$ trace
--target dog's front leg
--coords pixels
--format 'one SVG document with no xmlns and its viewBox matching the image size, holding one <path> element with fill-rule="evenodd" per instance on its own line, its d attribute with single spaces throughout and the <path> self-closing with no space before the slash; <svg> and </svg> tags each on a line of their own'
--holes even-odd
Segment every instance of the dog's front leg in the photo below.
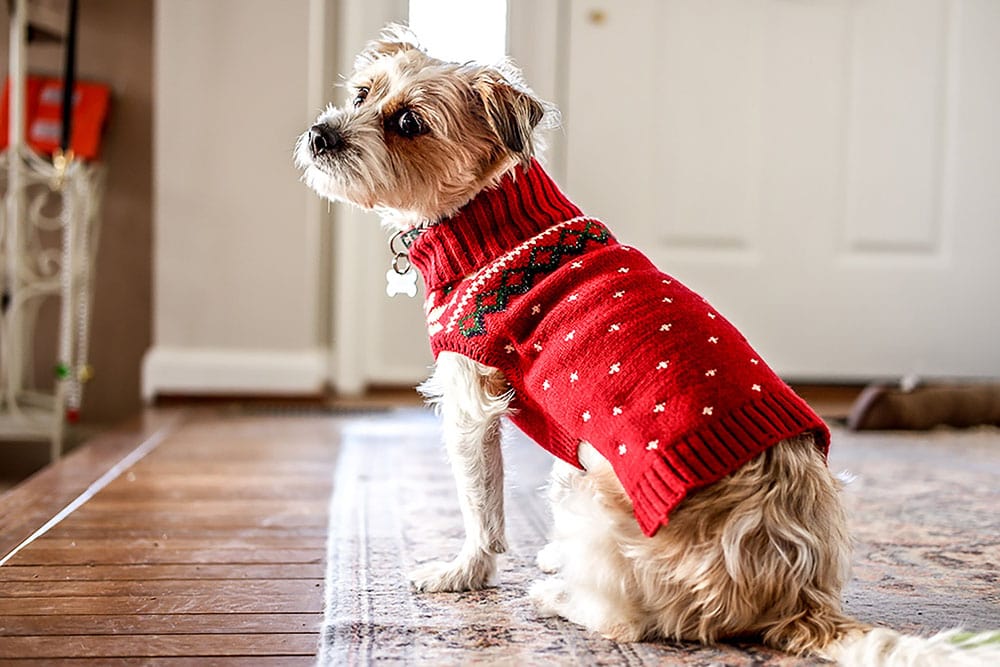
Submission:
<svg viewBox="0 0 1000 667">
<path fill-rule="evenodd" d="M 471 590 L 484 587 L 495 572 L 496 555 L 506 551 L 503 487 L 503 465 L 501 449 L 500 418 L 508 410 L 511 395 L 501 372 L 456 354 L 441 352 L 434 374 L 420 389 L 437 406 L 443 419 L 444 439 L 456 482 L 466 535 L 462 549 L 454 560 L 429 562 L 417 567 L 409 576 L 417 590 L 430 592 Z"/>
</svg>

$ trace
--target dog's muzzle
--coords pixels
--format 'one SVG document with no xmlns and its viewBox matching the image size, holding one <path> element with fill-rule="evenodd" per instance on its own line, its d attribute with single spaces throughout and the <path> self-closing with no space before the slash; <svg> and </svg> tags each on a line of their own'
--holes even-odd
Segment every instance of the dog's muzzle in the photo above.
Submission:
<svg viewBox="0 0 1000 667">
<path fill-rule="evenodd" d="M 312 157 L 316 158 L 337 152 L 343 146 L 344 142 L 340 133 L 325 123 L 321 123 L 312 126 L 309 131 L 309 144 Z"/>
</svg>

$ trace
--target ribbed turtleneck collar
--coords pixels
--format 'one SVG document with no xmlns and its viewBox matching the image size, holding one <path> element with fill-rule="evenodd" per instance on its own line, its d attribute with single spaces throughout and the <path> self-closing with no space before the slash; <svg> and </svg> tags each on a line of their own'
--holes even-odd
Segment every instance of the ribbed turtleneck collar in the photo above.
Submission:
<svg viewBox="0 0 1000 667">
<path fill-rule="evenodd" d="M 409 249 L 409 259 L 420 272 L 428 292 L 465 278 L 517 246 L 552 226 L 582 215 L 581 211 L 563 194 L 537 161 L 533 160 L 527 170 L 517 167 L 506 174 L 496 186 L 483 191 L 451 217 L 430 226 L 417 235 Z"/>
</svg>

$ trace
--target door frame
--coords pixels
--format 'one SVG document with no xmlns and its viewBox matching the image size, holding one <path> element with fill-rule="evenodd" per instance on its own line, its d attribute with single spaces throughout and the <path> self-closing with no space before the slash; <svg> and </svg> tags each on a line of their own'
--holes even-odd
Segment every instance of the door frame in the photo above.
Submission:
<svg viewBox="0 0 1000 667">
<path fill-rule="evenodd" d="M 356 324 L 372 321 L 363 299 L 358 298 L 356 280 L 365 270 L 366 254 L 357 250 L 371 243 L 371 214 L 346 206 L 327 207 L 327 203 L 316 197 L 313 211 L 320 224 L 330 224 L 331 232 L 323 239 L 330 251 L 323 255 L 323 273 L 332 283 L 328 302 L 321 312 L 327 313 L 330 345 L 328 383 L 337 394 L 360 395 L 374 378 L 407 384 L 425 375 L 425 368 L 374 368 L 368 352 L 364 326 Z M 408 14 L 408 0 L 311 0 L 315 19 L 310 35 L 310 63 L 316 74 L 311 78 L 309 106 L 315 110 L 321 109 L 329 100 L 332 87 L 351 66 L 355 55 L 388 23 L 404 21 Z M 539 96 L 561 108 L 565 100 L 565 62 L 569 1 L 535 2 L 528 0 L 508 0 L 507 52 L 524 71 L 528 82 Z M 545 162 L 558 179 L 564 175 L 564 133 L 557 129 L 546 136 Z"/>
</svg>

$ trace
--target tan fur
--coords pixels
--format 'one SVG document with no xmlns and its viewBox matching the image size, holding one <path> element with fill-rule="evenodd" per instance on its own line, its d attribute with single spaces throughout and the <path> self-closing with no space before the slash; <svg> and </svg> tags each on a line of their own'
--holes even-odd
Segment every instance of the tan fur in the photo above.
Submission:
<svg viewBox="0 0 1000 667">
<path fill-rule="evenodd" d="M 362 88 L 370 92 L 361 106 L 330 107 L 317 120 L 317 124 L 327 124 L 343 135 L 346 146 L 333 161 L 310 156 L 307 133 L 300 137 L 295 153 L 296 164 L 305 171 L 304 180 L 322 195 L 388 213 L 394 225 L 401 227 L 432 222 L 454 213 L 482 189 L 494 183 L 516 163 L 526 163 L 534 155 L 538 140 L 533 131 L 556 113 L 530 93 L 514 68 L 505 62 L 496 67 L 470 63 L 447 63 L 429 57 L 405 29 L 395 25 L 365 49 L 356 61 L 357 68 L 347 84 L 352 100 Z M 408 140 L 385 130 L 385 124 L 402 108 L 416 111 L 431 129 L 428 133 Z"/>
<path fill-rule="evenodd" d="M 530 594 L 540 614 L 558 614 L 619 641 L 662 638 L 709 643 L 748 635 L 789 653 L 835 657 L 850 664 L 930 665 L 961 660 L 962 665 L 1000 661 L 992 644 L 973 639 L 974 648 L 951 646 L 948 634 L 924 641 L 887 630 L 875 631 L 842 613 L 839 595 L 848 576 L 851 546 L 837 484 L 809 436 L 780 442 L 726 478 L 691 495 L 672 513 L 669 524 L 650 539 L 641 533 L 628 498 L 607 461 L 590 445 L 581 442 L 578 456 L 585 472 L 558 461 L 548 491 L 554 518 L 553 541 L 538 554 L 539 568 L 552 576 L 535 583 Z M 491 66 L 442 62 L 427 55 L 407 29 L 393 25 L 359 55 L 349 84 L 350 100 L 367 90 L 364 100 L 327 109 L 296 145 L 295 159 L 309 185 L 323 196 L 382 212 L 388 224 L 399 228 L 433 224 L 454 212 L 505 174 L 528 162 L 540 145 L 537 131 L 556 121 L 554 109 L 533 96 L 509 62 Z M 422 564 L 409 575 L 419 591 L 463 591 L 487 585 L 496 571 L 496 555 L 505 551 L 502 456 L 499 424 L 513 397 L 501 372 L 456 354 L 443 352 L 431 379 L 421 387 L 443 416 L 445 442 L 458 488 L 467 539 L 455 559 Z M 402 137 L 391 124 L 403 110 L 419 114 L 425 132 Z M 337 149 L 312 148 L 312 131 L 334 131 Z"/>
<path fill-rule="evenodd" d="M 728 477 L 688 498 L 672 515 L 670 523 L 650 539 L 643 535 L 632 516 L 632 505 L 611 468 L 592 448 L 585 456 L 592 466 L 584 473 L 554 477 L 556 525 L 553 543 L 562 552 L 589 554 L 578 566 L 565 566 L 560 574 L 566 581 L 560 612 L 571 615 L 588 601 L 574 599 L 573 590 L 588 589 L 587 597 L 629 595 L 629 607 L 640 610 L 629 624 L 616 614 L 601 631 L 618 639 L 658 637 L 712 643 L 721 639 L 758 635 L 769 645 L 797 654 L 816 651 L 848 633 L 866 627 L 841 614 L 839 595 L 849 573 L 850 545 L 844 513 L 838 497 L 838 485 L 808 437 L 782 442 Z M 600 514 L 605 529 L 596 536 L 579 530 L 579 523 L 592 522 Z M 594 572 L 605 572 L 603 590 L 595 590 Z"/>
</svg>

